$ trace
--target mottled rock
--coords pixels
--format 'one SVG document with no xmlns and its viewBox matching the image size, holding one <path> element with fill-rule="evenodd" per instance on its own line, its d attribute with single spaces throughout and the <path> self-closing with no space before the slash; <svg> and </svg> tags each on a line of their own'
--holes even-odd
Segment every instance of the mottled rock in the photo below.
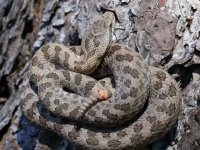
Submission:
<svg viewBox="0 0 200 150">
<path fill-rule="evenodd" d="M 188 129 L 186 133 L 185 131 L 184 135 L 183 133 L 180 140 L 179 141 L 178 145 L 178 149 L 185 150 L 189 150 L 189 149 L 193 150 L 197 150 L 200 149 L 200 109 L 199 107 L 189 116 L 188 123 Z"/>
</svg>

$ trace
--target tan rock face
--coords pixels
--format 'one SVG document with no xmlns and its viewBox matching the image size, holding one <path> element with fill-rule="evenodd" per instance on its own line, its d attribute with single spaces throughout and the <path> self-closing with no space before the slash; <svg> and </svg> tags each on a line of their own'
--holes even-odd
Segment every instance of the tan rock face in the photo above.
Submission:
<svg viewBox="0 0 200 150">
<path fill-rule="evenodd" d="M 176 26 L 177 22 L 177 18 L 174 17 L 170 15 L 168 10 L 166 9 L 161 11 L 159 10 L 154 10 L 150 13 L 151 12 L 144 13 L 144 16 L 145 20 L 141 22 L 140 21 L 136 19 L 136 27 L 138 27 L 137 41 L 136 43 L 139 51 L 145 59 L 149 65 L 157 66 L 161 65 L 161 60 L 170 55 L 172 52 L 175 45 Z M 140 27 L 142 27 L 143 26 L 142 30 Z"/>
</svg>

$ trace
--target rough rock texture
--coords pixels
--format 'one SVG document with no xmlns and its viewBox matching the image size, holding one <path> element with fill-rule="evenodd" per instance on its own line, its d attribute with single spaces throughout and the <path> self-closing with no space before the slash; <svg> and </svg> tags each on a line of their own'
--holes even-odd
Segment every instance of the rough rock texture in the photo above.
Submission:
<svg viewBox="0 0 200 150">
<path fill-rule="evenodd" d="M 111 10 L 115 12 L 118 19 L 113 37 L 113 40 L 131 47 L 140 53 L 149 65 L 157 66 L 166 70 L 173 75 L 182 88 L 183 100 L 183 109 L 180 115 L 178 122 L 167 135 L 147 148 L 156 150 L 161 149 L 172 149 L 191 150 L 200 149 L 200 110 L 199 106 L 200 94 L 200 72 L 199 68 L 200 58 L 200 2 L 196 0 L 148 0 L 144 1 L 140 0 L 74 0 L 63 1 L 55 0 L 44 1 L 34 0 L 0 0 L 0 83 L 0 149 L 11 150 L 23 148 L 27 150 L 38 149 L 73 149 L 73 146 L 69 144 L 66 140 L 52 133 L 38 129 L 31 125 L 22 115 L 18 106 L 19 100 L 19 90 L 23 79 L 26 75 L 30 63 L 30 59 L 37 49 L 46 43 L 51 42 L 62 43 L 66 45 L 75 45 L 80 44 L 80 40 L 84 34 L 85 29 L 88 27 L 94 16 L 107 10 Z"/>
</svg>

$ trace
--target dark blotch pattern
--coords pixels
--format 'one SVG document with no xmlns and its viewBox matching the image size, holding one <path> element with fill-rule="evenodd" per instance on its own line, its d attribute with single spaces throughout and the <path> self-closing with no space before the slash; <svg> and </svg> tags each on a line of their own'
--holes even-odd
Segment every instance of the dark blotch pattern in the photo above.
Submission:
<svg viewBox="0 0 200 150">
<path fill-rule="evenodd" d="M 117 45 L 115 45 L 111 47 L 109 51 L 108 51 L 106 55 L 108 58 L 112 56 L 115 52 L 121 49 L 121 46 Z"/>
<path fill-rule="evenodd" d="M 159 112 L 165 112 L 166 111 L 166 107 L 165 104 L 160 105 L 162 106 L 158 106 L 156 110 Z"/>
<path fill-rule="evenodd" d="M 100 43 L 99 39 L 97 38 L 99 37 L 94 37 L 93 41 L 95 46 L 95 47 L 99 47 Z"/>
<path fill-rule="evenodd" d="M 34 96 L 34 94 L 32 93 L 28 93 L 24 99 L 21 100 L 24 102 L 25 102 L 32 99 Z M 22 91 L 23 93 L 23 90 Z"/>
<path fill-rule="evenodd" d="M 70 116 L 74 116 L 76 119 L 77 114 L 78 115 L 80 108 L 80 106 L 77 106 L 74 110 L 69 113 Z"/>
<path fill-rule="evenodd" d="M 169 111 L 165 112 L 170 116 L 172 115 L 176 112 L 176 108 L 175 104 L 171 103 L 169 107 Z"/>
<path fill-rule="evenodd" d="M 77 52 L 76 53 L 76 48 L 74 47 L 70 47 L 69 49 L 76 54 Z"/>
<path fill-rule="evenodd" d="M 116 147 L 120 145 L 122 143 L 120 141 L 116 140 L 111 140 L 109 141 L 108 142 L 108 146 L 111 147 Z"/>
<path fill-rule="evenodd" d="M 90 145 L 94 145 L 93 146 L 99 145 L 99 141 L 96 139 L 92 137 L 87 139 L 86 138 L 86 142 Z"/>
<path fill-rule="evenodd" d="M 69 58 L 70 56 L 68 52 L 64 52 L 65 58 L 64 62 L 64 66 L 67 67 L 69 66 Z"/>
<path fill-rule="evenodd" d="M 135 124 L 134 127 L 133 127 L 135 132 L 138 133 L 142 130 L 143 126 L 142 124 Z"/>
<path fill-rule="evenodd" d="M 120 110 L 125 112 L 129 110 L 130 110 L 130 104 L 128 103 L 126 104 L 115 104 L 114 107 L 116 110 Z"/>
<path fill-rule="evenodd" d="M 63 127 L 61 127 L 63 126 L 59 124 L 55 124 L 54 127 L 54 128 L 57 132 L 61 132 Z"/>
<path fill-rule="evenodd" d="M 80 74 L 76 74 L 75 77 L 75 83 L 76 85 L 80 85 L 82 80 L 82 75 Z"/>
<path fill-rule="evenodd" d="M 39 86 L 39 90 L 40 92 L 44 92 L 46 89 L 47 88 L 51 87 L 52 85 L 53 84 L 49 82 L 45 82 L 47 83 L 44 83 Z"/>
<path fill-rule="evenodd" d="M 117 115 L 112 114 L 108 111 L 110 110 L 103 110 L 102 114 L 104 115 L 111 120 L 113 120 L 117 119 Z"/>
<path fill-rule="evenodd" d="M 39 69 L 43 70 L 44 69 L 43 64 L 39 64 L 37 65 Z"/>
<path fill-rule="evenodd" d="M 88 59 L 94 56 L 96 52 L 94 49 L 93 51 L 89 52 L 87 56 Z"/>
<path fill-rule="evenodd" d="M 128 66 L 125 66 L 123 70 L 123 71 L 125 74 L 129 74 L 134 78 L 140 79 L 139 78 L 139 74 L 138 70 L 132 68 Z"/>
<path fill-rule="evenodd" d="M 59 105 L 60 104 L 60 100 L 59 99 L 55 99 L 54 102 L 55 105 Z"/>
<path fill-rule="evenodd" d="M 32 117 L 33 119 L 35 114 L 34 111 L 32 110 L 37 109 L 37 102 L 35 102 L 32 104 L 32 108 L 29 108 L 27 111 L 28 116 Z M 30 99 L 28 97 L 25 98 Z"/>
<path fill-rule="evenodd" d="M 58 52 L 62 51 L 62 48 L 61 47 L 57 45 L 56 47 L 55 45 L 55 51 Z"/>
<path fill-rule="evenodd" d="M 102 133 L 102 137 L 105 138 L 109 138 L 110 137 L 110 133 Z"/>
<path fill-rule="evenodd" d="M 163 123 L 159 121 L 156 121 L 156 123 L 155 121 L 151 127 L 150 132 L 151 130 L 152 134 L 155 132 L 157 132 L 159 126 L 162 127 L 163 125 Z"/>
<path fill-rule="evenodd" d="M 96 114 L 96 112 L 92 110 L 91 109 L 88 113 L 89 116 L 95 116 Z"/>
<path fill-rule="evenodd" d="M 36 66 L 38 62 L 38 57 L 36 56 L 34 57 L 33 58 L 31 64 L 32 62 L 32 66 Z"/>
<path fill-rule="evenodd" d="M 63 70 L 62 72 L 64 76 L 67 81 L 70 81 L 71 79 L 69 71 L 65 71 Z"/>
<path fill-rule="evenodd" d="M 121 96 L 122 101 L 123 100 L 126 100 L 129 96 L 131 94 L 127 93 L 123 93 Z"/>
<path fill-rule="evenodd" d="M 96 133 L 90 130 L 88 130 L 87 133 L 89 136 L 89 137 L 93 137 L 97 134 Z"/>
<path fill-rule="evenodd" d="M 157 75 L 158 79 L 162 80 L 160 81 L 165 81 L 166 77 L 166 74 L 162 71 L 157 71 Z"/>
<path fill-rule="evenodd" d="M 149 116 L 146 118 L 148 122 L 152 123 L 156 121 L 156 117 L 154 115 L 153 117 Z"/>
<path fill-rule="evenodd" d="M 160 93 L 159 98 L 160 100 L 164 100 L 169 96 L 163 93 Z"/>
<path fill-rule="evenodd" d="M 85 40 L 85 49 L 88 50 L 89 48 L 89 46 L 91 38 L 87 37 Z"/>
<path fill-rule="evenodd" d="M 140 141 L 138 140 L 144 138 L 141 136 L 143 135 L 137 134 L 137 136 L 133 136 L 130 138 L 131 142 Z M 126 150 L 132 150 L 132 148 L 129 149 L 129 148 Z"/>
<path fill-rule="evenodd" d="M 38 82 L 42 80 L 42 76 L 37 75 L 33 74 L 32 77 L 35 82 Z"/>
<path fill-rule="evenodd" d="M 73 103 L 71 104 L 78 105 L 79 102 L 75 100 L 74 100 L 70 102 Z M 75 95 L 75 94 L 74 93 L 74 95 Z"/>
<path fill-rule="evenodd" d="M 90 92 L 95 85 L 95 82 L 92 81 L 88 81 L 85 87 L 86 94 L 87 93 L 89 93 L 89 90 Z"/>
<path fill-rule="evenodd" d="M 128 89 L 130 87 L 131 83 L 132 82 L 128 79 L 126 79 L 124 83 L 124 84 Z"/>
<path fill-rule="evenodd" d="M 59 76 L 55 73 L 51 72 L 52 73 L 48 73 L 46 76 L 47 78 L 51 78 L 55 80 L 59 80 Z"/>
<path fill-rule="evenodd" d="M 117 55 L 116 56 L 116 60 L 120 62 L 122 61 L 126 61 L 130 62 L 133 61 L 133 55 L 127 54 L 123 55 L 119 54 Z"/>
<path fill-rule="evenodd" d="M 104 86 L 105 86 L 106 82 L 104 81 L 100 81 L 99 83 Z"/>
<path fill-rule="evenodd" d="M 100 106 L 96 105 L 95 108 L 98 110 L 100 110 Z"/>
<path fill-rule="evenodd" d="M 100 121 L 100 124 L 103 120 L 103 119 L 99 117 L 95 117 L 94 122 L 99 123 Z"/>
<path fill-rule="evenodd" d="M 55 112 L 60 115 L 63 114 L 63 110 L 66 110 L 69 106 L 69 104 L 65 103 L 64 104 L 60 104 L 59 107 L 56 107 Z"/>
<path fill-rule="evenodd" d="M 39 116 L 39 122 L 43 125 L 47 125 L 46 122 L 46 120 L 41 116 Z"/>
<path fill-rule="evenodd" d="M 160 81 L 155 81 L 155 85 L 154 83 L 153 87 L 155 90 L 160 90 L 162 87 L 162 82 Z"/>
<path fill-rule="evenodd" d="M 118 135 L 116 136 L 123 137 L 127 135 L 125 131 L 120 131 L 116 134 Z"/>
<path fill-rule="evenodd" d="M 79 64 L 79 65 L 76 65 L 74 68 L 75 71 L 76 69 L 76 72 L 82 72 L 83 69 L 80 65 L 81 64 L 84 64 L 80 62 L 76 64 Z"/>
<path fill-rule="evenodd" d="M 68 133 L 69 138 L 73 140 L 76 140 L 79 135 L 74 129 L 72 131 Z"/>
<path fill-rule="evenodd" d="M 169 94 L 171 97 L 176 96 L 177 89 L 176 88 L 172 83 L 170 87 L 169 85 Z"/>
<path fill-rule="evenodd" d="M 55 46 L 55 58 L 54 59 L 58 62 L 60 62 L 60 58 L 59 55 L 61 50 L 62 52 L 62 48 L 59 46 Z"/>
<path fill-rule="evenodd" d="M 50 99 L 53 95 L 53 93 L 51 92 L 47 92 L 45 96 L 45 100 L 44 101 L 48 103 L 50 100 Z"/>
<path fill-rule="evenodd" d="M 48 52 L 48 49 L 51 47 L 48 45 L 46 45 L 42 47 L 41 49 L 42 53 L 43 51 L 44 57 L 47 61 L 48 59 L 49 61 L 50 55 Z"/>
<path fill-rule="evenodd" d="M 138 89 L 134 87 L 132 87 L 130 91 L 130 97 L 135 98 L 136 97 L 138 93 Z"/>
</svg>

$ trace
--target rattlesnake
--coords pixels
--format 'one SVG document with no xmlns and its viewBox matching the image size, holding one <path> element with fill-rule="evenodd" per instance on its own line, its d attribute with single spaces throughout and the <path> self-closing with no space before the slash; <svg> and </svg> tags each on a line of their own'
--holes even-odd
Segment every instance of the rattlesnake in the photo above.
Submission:
<svg viewBox="0 0 200 150">
<path fill-rule="evenodd" d="M 158 68 L 152 67 L 148 67 L 139 54 L 127 47 L 116 43 L 111 43 L 111 36 L 113 31 L 115 20 L 115 15 L 111 12 L 107 12 L 96 18 L 91 26 L 87 31 L 80 47 L 71 47 L 67 48 L 60 44 L 51 43 L 44 46 L 37 51 L 32 60 L 32 64 L 30 70 L 30 78 L 26 78 L 21 89 L 22 90 L 20 105 L 24 116 L 34 124 L 40 127 L 49 129 L 64 137 L 71 142 L 75 143 L 79 148 L 94 149 L 136 149 L 151 143 L 165 134 L 177 119 L 181 106 L 181 96 L 179 88 L 175 80 L 166 72 Z M 108 76 L 112 76 L 114 87 L 104 85 L 106 81 L 102 80 L 98 81 L 90 76 L 101 78 Z M 33 86 L 37 87 L 37 91 L 32 90 Z M 34 84 L 30 87 L 31 79 L 32 79 Z M 67 87 L 68 91 L 64 90 L 63 87 Z M 111 89 L 115 89 L 114 93 Z M 104 96 L 101 95 L 102 90 Z"/>
</svg>

